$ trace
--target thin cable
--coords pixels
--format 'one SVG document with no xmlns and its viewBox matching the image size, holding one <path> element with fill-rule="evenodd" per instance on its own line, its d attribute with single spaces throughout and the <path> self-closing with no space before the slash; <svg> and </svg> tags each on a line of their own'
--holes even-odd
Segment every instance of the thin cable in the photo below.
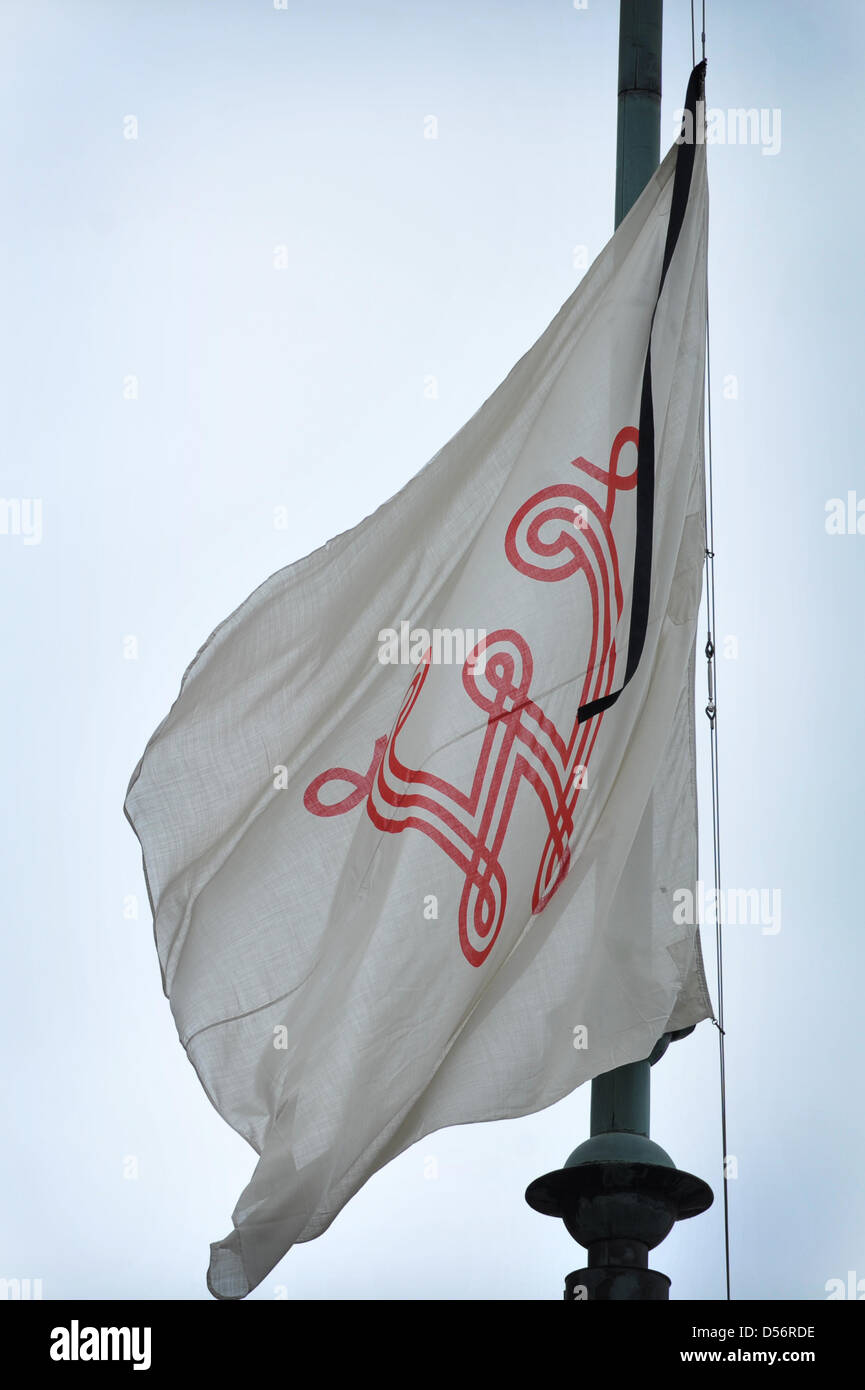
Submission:
<svg viewBox="0 0 865 1390">
<path fill-rule="evenodd" d="M 706 55 L 706 0 L 702 0 L 702 30 L 701 34 L 702 50 L 702 57 L 705 61 Z M 693 0 L 692 1 L 692 15 L 693 13 Z"/>
<path fill-rule="evenodd" d="M 691 36 L 692 58 L 692 69 L 696 64 L 695 30 L 694 0 L 691 0 Z M 705 50 L 703 55 L 705 58 Z"/>
<path fill-rule="evenodd" d="M 727 1137 L 725 1048 L 722 913 L 717 908 L 721 901 L 721 846 L 717 710 L 716 629 L 714 514 L 712 430 L 712 412 L 709 301 L 707 281 L 706 292 L 707 458 L 705 544 L 707 592 L 707 639 L 705 651 L 707 662 L 708 700 L 706 709 L 710 730 L 711 788 L 712 799 L 713 865 L 716 912 L 716 962 L 718 1005 L 719 1073 L 720 1089 L 725 1260 L 726 1300 L 731 1300 L 729 1192 Z"/>
</svg>

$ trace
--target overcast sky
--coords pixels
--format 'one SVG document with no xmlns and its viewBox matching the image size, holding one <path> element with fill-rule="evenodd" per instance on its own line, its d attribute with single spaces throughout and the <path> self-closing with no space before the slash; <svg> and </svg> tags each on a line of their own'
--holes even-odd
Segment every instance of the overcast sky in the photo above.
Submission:
<svg viewBox="0 0 865 1390">
<path fill-rule="evenodd" d="M 438 0 L 287 0 L 149 0 L 5 3 L 0 11 L 0 123 L 3 129 L 3 497 L 42 500 L 40 534 L 0 535 L 6 668 L 3 1001 L 2 1277 L 42 1278 L 44 1296 L 204 1298 L 208 1243 L 223 1236 L 256 1156 L 212 1109 L 180 1047 L 160 980 L 137 844 L 121 811 L 129 775 L 206 635 L 268 575 L 343 531 L 400 488 L 469 417 L 546 326 L 589 263 L 613 233 L 618 5 L 612 0 Z M 708 1 L 708 106 L 764 111 L 761 139 L 709 149 L 711 350 L 715 464 L 718 639 L 735 638 L 718 658 L 724 883 L 781 893 L 781 930 L 731 926 L 726 937 L 728 1103 L 734 1295 L 739 1297 L 825 1299 L 827 1280 L 865 1277 L 862 1086 L 862 617 L 865 535 L 827 533 L 826 502 L 865 492 L 862 458 L 861 73 L 865 12 L 856 2 Z M 252 1298 L 559 1298 L 564 1274 L 584 1261 L 562 1226 L 529 1210 L 522 1192 L 588 1136 L 588 1086 L 538 1116 L 434 1134 L 373 1178 L 320 1239 L 292 1250 Z M 717 1033 L 708 1021 L 653 1069 L 653 1137 L 721 1195 Z M 652 1257 L 681 1299 L 723 1296 L 721 1201 L 708 1214 L 679 1226 Z M 690 5 L 666 0 L 662 149 L 671 143 L 690 67 Z M 710 877 L 709 817 L 703 800 L 701 854 Z"/>
</svg>

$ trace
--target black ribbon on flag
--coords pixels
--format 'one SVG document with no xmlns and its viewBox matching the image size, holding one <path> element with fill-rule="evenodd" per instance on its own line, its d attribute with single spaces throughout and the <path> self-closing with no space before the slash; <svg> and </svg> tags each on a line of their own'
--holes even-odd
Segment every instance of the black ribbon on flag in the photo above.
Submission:
<svg viewBox="0 0 865 1390">
<path fill-rule="evenodd" d="M 648 626 L 652 575 L 655 463 L 655 442 L 651 358 L 651 341 L 655 317 L 667 274 L 685 217 L 691 186 L 696 144 L 696 103 L 704 96 L 706 63 L 705 59 L 693 68 L 688 84 L 684 111 L 690 114 L 690 125 L 684 120 L 683 129 L 692 133 L 678 145 L 671 203 L 660 280 L 651 319 L 642 382 L 638 435 L 634 575 L 625 677 L 619 689 L 579 707 L 578 722 L 584 722 L 613 705 L 635 673 L 642 655 Z"/>
</svg>

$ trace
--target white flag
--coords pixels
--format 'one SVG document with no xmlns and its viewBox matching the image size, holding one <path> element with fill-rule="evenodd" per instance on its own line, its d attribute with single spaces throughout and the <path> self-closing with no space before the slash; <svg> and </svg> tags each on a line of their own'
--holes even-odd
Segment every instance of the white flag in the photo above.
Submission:
<svg viewBox="0 0 865 1390">
<path fill-rule="evenodd" d="M 702 424 L 707 204 L 704 145 L 674 147 L 588 274 L 537 342 L 473 418 L 402 491 L 353 529 L 268 579 L 209 638 L 185 674 L 179 695 L 133 773 L 125 808 L 142 846 L 164 983 L 183 1045 L 215 1107 L 261 1156 L 235 1211 L 233 1233 L 212 1246 L 208 1285 L 218 1297 L 245 1296 L 295 1243 L 318 1237 L 371 1174 L 423 1136 L 444 1126 L 525 1115 L 550 1105 L 599 1072 L 646 1057 L 662 1034 L 712 1016 L 694 922 L 682 922 L 673 895 L 696 884 L 693 658 L 704 549 Z"/>
</svg>

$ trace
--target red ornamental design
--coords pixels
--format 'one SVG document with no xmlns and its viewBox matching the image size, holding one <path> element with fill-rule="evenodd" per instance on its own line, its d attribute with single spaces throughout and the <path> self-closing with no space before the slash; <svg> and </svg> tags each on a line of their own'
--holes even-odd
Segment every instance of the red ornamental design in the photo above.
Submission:
<svg viewBox="0 0 865 1390">
<path fill-rule="evenodd" d="M 430 773 L 405 766 L 398 754 L 399 736 L 417 703 L 429 673 L 429 649 L 415 670 L 390 736 L 378 737 L 365 775 L 339 766 L 319 774 L 306 789 L 303 806 L 315 816 L 344 815 L 365 800 L 367 815 L 377 828 L 396 835 L 411 827 L 430 837 L 453 861 L 465 877 L 459 909 L 459 939 L 464 956 L 473 967 L 482 965 L 498 937 L 507 906 L 507 881 L 499 858 L 521 780 L 527 781 L 539 799 L 549 827 L 532 894 L 532 913 L 542 912 L 568 872 L 576 806 L 604 712 L 596 713 L 580 723 L 578 708 L 611 693 L 616 667 L 614 632 L 624 606 L 618 556 L 611 525 L 617 494 L 636 487 L 637 469 L 623 476 L 618 469 L 623 447 L 638 443 L 638 429 L 626 426 L 616 435 L 606 470 L 579 456 L 571 465 L 606 488 L 605 505 L 578 483 L 553 484 L 532 495 L 513 516 L 505 535 L 506 558 L 519 571 L 536 582 L 557 582 L 582 574 L 588 586 L 592 608 L 592 636 L 583 686 L 570 730 L 560 732 L 530 695 L 533 667 L 530 646 L 518 631 L 503 628 L 488 635 L 469 655 L 461 671 L 467 696 L 487 714 L 484 740 L 468 792 Z M 320 791 L 331 781 L 348 783 L 353 789 L 335 805 L 321 802 Z"/>
</svg>

